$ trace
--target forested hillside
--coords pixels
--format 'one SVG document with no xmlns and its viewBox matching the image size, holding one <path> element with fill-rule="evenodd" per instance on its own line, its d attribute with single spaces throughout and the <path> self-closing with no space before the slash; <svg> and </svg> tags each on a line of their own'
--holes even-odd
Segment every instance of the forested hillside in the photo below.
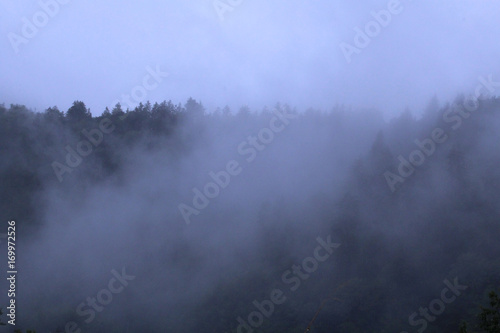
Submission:
<svg viewBox="0 0 500 333">
<path fill-rule="evenodd" d="M 500 288 L 500 98 L 480 98 L 472 109 L 463 95 L 442 106 L 434 99 L 418 118 L 408 110 L 387 121 L 376 111 L 337 106 L 330 111 L 300 110 L 280 104 L 261 110 L 242 109 L 233 112 L 228 108 L 207 111 L 200 102 L 190 98 L 184 105 L 169 102 L 141 104 L 132 110 L 123 110 L 119 104 L 94 117 L 83 101 L 77 101 L 65 112 L 54 106 L 40 113 L 21 105 L 0 106 L 0 221 L 16 220 L 18 268 L 16 327 L 42 332 L 292 332 L 332 332 L 458 332 L 461 322 L 468 322 L 469 332 L 499 332 L 498 324 L 486 331 L 480 307 L 496 309 L 487 316 L 498 318 L 498 303 L 490 304 L 489 293 Z M 118 293 L 109 281 L 119 273 L 130 276 Z M 2 323 L 8 320 L 5 303 L 0 303 Z"/>
</svg>

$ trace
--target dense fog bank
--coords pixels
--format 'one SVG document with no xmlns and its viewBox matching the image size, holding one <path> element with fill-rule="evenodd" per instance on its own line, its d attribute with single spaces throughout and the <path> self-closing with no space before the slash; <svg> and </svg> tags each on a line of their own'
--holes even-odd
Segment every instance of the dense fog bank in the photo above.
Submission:
<svg viewBox="0 0 500 333">
<path fill-rule="evenodd" d="M 37 114 L 22 106 L 0 107 L 0 127 L 2 196 L 0 214 L 3 220 L 16 220 L 18 227 L 18 326 L 39 331 L 125 332 L 152 331 L 199 332 L 303 332 L 325 300 L 310 332 L 417 332 L 455 332 L 463 319 L 474 323 L 479 304 L 487 304 L 487 292 L 499 287 L 500 173 L 497 168 L 500 157 L 496 144 L 500 138 L 500 98 L 480 98 L 474 108 L 467 106 L 468 99 L 460 97 L 442 106 L 434 99 L 418 120 L 407 110 L 388 122 L 375 110 L 354 110 L 340 106 L 329 111 L 297 110 L 282 104 L 257 112 L 244 107 L 234 114 L 227 109 L 208 113 L 200 102 L 190 99 L 183 106 L 169 102 L 141 105 L 125 112 L 120 105 L 93 118 L 83 102 L 76 101 L 65 113 L 54 107 Z M 439 298 L 444 307 L 440 309 L 428 304 Z M 432 315 L 425 315 L 418 309 L 430 306 Z"/>
</svg>

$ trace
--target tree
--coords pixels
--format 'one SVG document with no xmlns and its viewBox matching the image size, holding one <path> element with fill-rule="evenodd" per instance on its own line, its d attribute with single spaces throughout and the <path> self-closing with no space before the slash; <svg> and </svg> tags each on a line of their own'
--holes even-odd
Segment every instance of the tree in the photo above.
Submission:
<svg viewBox="0 0 500 333">
<path fill-rule="evenodd" d="M 226 105 L 222 110 L 222 115 L 225 117 L 231 116 L 231 111 L 229 107 L 229 106 Z"/>
<path fill-rule="evenodd" d="M 428 123 L 429 125 L 432 124 L 438 119 L 440 106 L 439 101 L 436 95 L 434 95 L 428 103 L 424 110 L 423 114 L 422 119 L 425 119 Z"/>
<path fill-rule="evenodd" d="M 70 107 L 66 113 L 66 117 L 70 123 L 78 123 L 87 120 L 91 120 L 92 116 L 89 109 L 87 109 L 83 101 L 75 101 L 71 107 Z"/>
<path fill-rule="evenodd" d="M 238 115 L 238 117 L 245 119 L 249 118 L 251 114 L 250 109 L 248 106 L 245 105 L 241 107 L 240 108 L 237 115 Z"/>
<path fill-rule="evenodd" d="M 489 333 L 500 333 L 500 300 L 498 295 L 493 291 L 489 292 L 490 304 L 490 308 L 481 307 L 482 311 L 479 316 L 480 324 L 479 322 L 479 327 Z"/>
<path fill-rule="evenodd" d="M 490 304 L 490 308 L 481 307 L 482 312 L 478 315 L 479 323 L 479 327 L 482 331 L 480 332 L 495 333 L 500 333 L 500 299 L 498 295 L 492 290 L 489 294 Z M 473 333 L 468 331 L 466 322 L 462 322 L 459 329 L 459 333 Z"/>
<path fill-rule="evenodd" d="M 107 106 L 101 116 L 104 118 L 108 118 L 111 117 L 111 113 L 108 107 Z"/>
<path fill-rule="evenodd" d="M 175 117 L 175 107 L 170 100 L 167 104 L 165 100 L 161 104 L 155 103 L 151 111 L 151 125 L 150 127 L 153 132 L 157 134 L 167 131 L 168 128 L 171 127 Z"/>
<path fill-rule="evenodd" d="M 386 143 L 383 131 L 379 131 L 373 144 L 371 148 L 369 157 L 371 162 L 371 167 L 374 173 L 378 174 L 382 173 L 392 167 L 394 163 L 393 155 L 390 149 Z"/>
<path fill-rule="evenodd" d="M 112 115 L 115 116 L 120 116 L 124 115 L 124 111 L 123 111 L 120 103 L 117 103 L 112 110 Z"/>
<path fill-rule="evenodd" d="M 198 116 L 202 116 L 204 113 L 205 109 L 201 103 L 202 102 L 198 103 L 197 101 L 190 97 L 187 101 L 185 105 L 186 114 L 187 112 L 189 115 Z"/>
<path fill-rule="evenodd" d="M 52 107 L 49 107 L 44 113 L 44 119 L 49 122 L 52 122 L 61 123 L 64 118 L 64 113 L 60 111 L 56 106 Z"/>
<path fill-rule="evenodd" d="M 150 101 L 148 100 L 144 106 L 143 111 L 146 112 L 150 113 L 152 109 L 152 107 Z"/>
</svg>

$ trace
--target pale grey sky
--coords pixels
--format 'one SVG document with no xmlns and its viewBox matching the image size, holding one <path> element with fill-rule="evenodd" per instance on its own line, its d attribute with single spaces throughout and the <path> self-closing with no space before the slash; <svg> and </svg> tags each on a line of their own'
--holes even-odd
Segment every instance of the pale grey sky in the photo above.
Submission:
<svg viewBox="0 0 500 333">
<path fill-rule="evenodd" d="M 245 104 L 258 109 L 265 105 L 272 106 L 279 100 L 303 109 L 309 106 L 328 109 L 338 103 L 362 107 L 377 107 L 387 115 L 399 113 L 407 106 L 418 114 L 434 93 L 442 102 L 449 100 L 458 92 L 468 92 L 478 84 L 478 76 L 493 75 L 500 82 L 500 24 L 498 18 L 500 2 L 483 0 L 399 1 L 398 14 L 391 14 L 390 22 L 376 31 L 368 46 L 353 54 L 349 64 L 340 47 L 342 42 L 355 46 L 355 27 L 363 29 L 373 20 L 372 11 L 388 10 L 394 0 L 352 2 L 346 0 L 280 1 L 246 0 L 136 1 L 114 0 L 101 1 L 53 0 L 27 1 L 0 0 L 0 37 L 1 60 L 0 103 L 20 103 L 41 111 L 54 104 L 65 111 L 74 100 L 83 100 L 95 115 L 143 83 L 149 66 L 170 73 L 153 89 L 147 91 L 146 99 L 153 101 L 171 100 L 176 103 L 184 103 L 189 96 L 202 101 L 208 110 L 228 104 L 235 110 Z M 213 3 L 233 8 L 219 15 Z M 38 23 L 37 32 L 27 30 L 26 25 Z M 44 4 L 53 4 L 44 10 Z"/>
</svg>

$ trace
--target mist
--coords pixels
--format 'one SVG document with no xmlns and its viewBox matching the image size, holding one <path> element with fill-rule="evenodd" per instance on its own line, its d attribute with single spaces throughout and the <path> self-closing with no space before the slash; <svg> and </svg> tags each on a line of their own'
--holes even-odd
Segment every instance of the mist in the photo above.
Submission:
<svg viewBox="0 0 500 333">
<path fill-rule="evenodd" d="M 500 312 L 495 300 L 499 287 L 500 155 L 496 147 L 500 131 L 500 77 L 496 39 L 498 3 L 490 2 L 370 1 L 359 5 L 343 1 L 280 4 L 222 0 L 169 4 L 153 1 L 141 5 L 114 1 L 89 5 L 65 0 L 45 0 L 29 3 L 0 3 L 5 17 L 0 24 L 4 54 L 0 92 L 0 243 L 4 273 L 0 291 L 0 329 L 10 332 L 241 332 L 496 332 L 493 324 Z"/>
<path fill-rule="evenodd" d="M 425 108 L 427 102 L 434 94 L 441 100 L 452 100 L 457 94 L 472 91 L 479 76 L 489 74 L 500 76 L 498 60 L 500 50 L 495 37 L 500 33 L 496 15 L 500 5 L 494 1 L 417 1 L 369 1 L 358 4 L 348 1 L 317 1 L 310 3 L 296 0 L 283 3 L 256 1 L 195 0 L 188 3 L 166 3 L 159 1 L 138 4 L 115 1 L 90 5 L 74 1 L 42 1 L 2 2 L 0 6 L 3 13 L 0 28 L 5 37 L 0 40 L 0 47 L 5 50 L 0 67 L 3 79 L 0 86 L 0 100 L 6 103 L 24 104 L 41 111 L 54 104 L 66 111 L 75 100 L 84 100 L 94 116 L 98 116 L 124 94 L 129 94 L 147 72 L 146 68 L 159 66 L 170 75 L 158 87 L 130 103 L 130 109 L 147 100 L 160 101 L 167 99 L 183 103 L 190 97 L 200 99 L 209 110 L 228 105 L 235 111 L 244 104 L 258 110 L 281 101 L 305 110 L 310 107 L 327 110 L 338 103 L 360 108 L 379 108 L 389 120 L 407 107 L 416 113 Z M 375 20 L 373 14 L 386 10 L 395 7 L 388 18 L 381 17 L 380 29 L 371 27 L 370 22 Z M 366 27 L 374 29 L 369 41 L 357 40 L 356 28 L 366 32 Z M 341 43 L 356 47 L 359 52 L 347 57 Z"/>
</svg>

